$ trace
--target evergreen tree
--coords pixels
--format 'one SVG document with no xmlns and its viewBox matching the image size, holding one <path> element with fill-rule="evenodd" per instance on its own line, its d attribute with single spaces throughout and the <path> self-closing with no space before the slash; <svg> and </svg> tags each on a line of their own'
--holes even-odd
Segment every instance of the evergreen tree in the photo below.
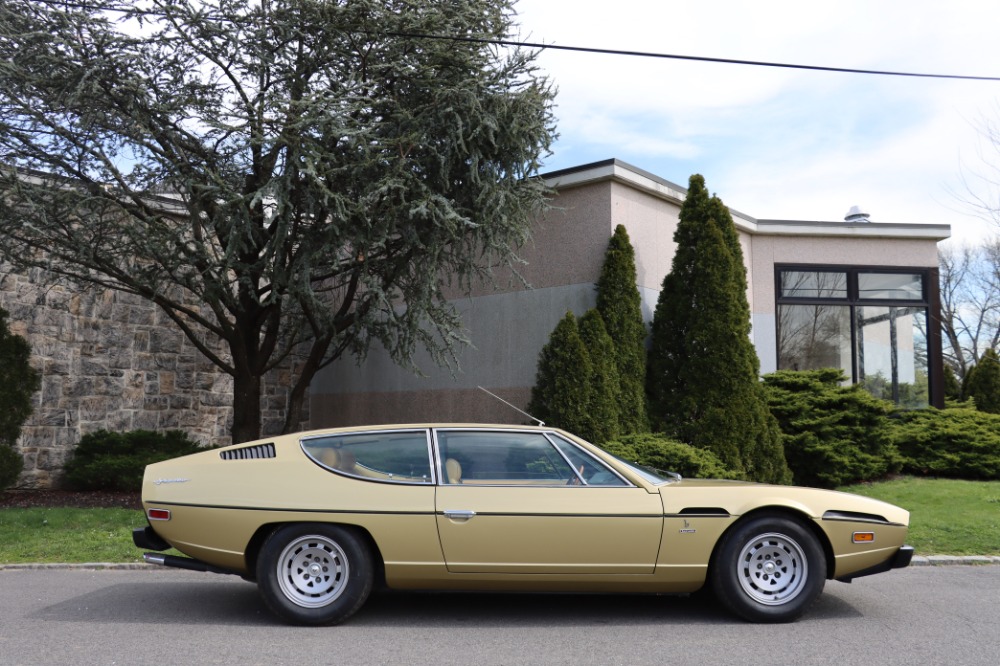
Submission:
<svg viewBox="0 0 1000 666">
<path fill-rule="evenodd" d="M 619 411 L 620 415 L 620 431 L 622 435 L 649 431 L 644 386 L 646 368 L 646 354 L 645 345 L 647 330 L 642 316 L 640 295 L 636 285 L 636 272 L 634 250 L 624 226 L 618 224 L 610 241 L 597 285 L 597 306 L 615 348 L 615 362 L 620 385 Z"/>
<path fill-rule="evenodd" d="M 962 388 L 951 365 L 945 364 L 944 369 L 944 390 L 946 398 L 952 400 L 959 401 L 963 399 L 962 392 Z"/>
<path fill-rule="evenodd" d="M 580 334 L 576 317 L 568 311 L 553 331 L 548 342 L 540 352 L 535 384 L 528 408 L 529 413 L 549 425 L 565 429 L 584 438 L 589 438 L 593 370 L 589 356 Z"/>
<path fill-rule="evenodd" d="M 318 371 L 344 355 L 360 358 L 376 343 L 405 366 L 422 347 L 443 363 L 462 343 L 461 321 L 442 276 L 464 289 L 500 266 L 512 266 L 547 198 L 547 187 L 535 175 L 554 137 L 553 90 L 535 64 L 536 51 L 497 48 L 492 42 L 517 35 L 513 0 L 392 2 L 307 0 L 158 0 L 154 2 L 49 2 L 2 0 L 0 15 L 0 255 L 18 268 L 142 297 L 160 308 L 208 361 L 233 378 L 231 440 L 238 442 L 260 438 L 265 375 L 295 354 L 283 431 L 297 428 L 310 383 Z M 461 36 L 455 40 L 422 38 L 418 35 Z"/>
<path fill-rule="evenodd" d="M 718 197 L 709 196 L 702 175 L 693 175 L 674 237 L 677 247 L 670 273 L 665 277 L 654 317 L 647 380 L 652 416 L 658 427 L 679 440 L 712 451 L 729 467 L 756 481 L 786 482 L 791 478 L 784 456 L 777 422 L 768 410 L 764 390 L 759 378 L 759 361 L 750 340 L 750 313 L 746 295 L 746 273 L 738 237 L 729 211 Z"/>
<path fill-rule="evenodd" d="M 20 435 L 22 425 L 32 413 L 31 397 L 40 387 L 39 373 L 29 365 L 30 347 L 24 338 L 10 332 L 7 322 L 8 313 L 0 307 L 0 490 L 14 484 L 23 468 L 23 457 L 12 448 Z"/>
<path fill-rule="evenodd" d="M 974 399 L 977 410 L 989 413 L 1000 413 L 1000 359 L 995 350 L 989 349 L 982 356 L 968 377 L 965 393 L 966 398 L 970 397 Z"/>
<path fill-rule="evenodd" d="M 589 390 L 590 396 L 588 434 L 577 433 L 594 443 L 603 444 L 616 438 L 622 433 L 621 427 L 623 402 L 621 398 L 620 379 L 615 356 L 615 345 L 608 333 L 601 315 L 596 309 L 590 309 L 579 321 L 580 336 L 588 353 L 592 371 Z"/>
</svg>

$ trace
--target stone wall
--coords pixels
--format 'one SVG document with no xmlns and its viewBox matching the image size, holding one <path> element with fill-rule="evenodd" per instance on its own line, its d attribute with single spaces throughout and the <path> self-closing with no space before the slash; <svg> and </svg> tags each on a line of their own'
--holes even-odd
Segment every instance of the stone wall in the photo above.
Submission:
<svg viewBox="0 0 1000 666">
<path fill-rule="evenodd" d="M 19 274 L 0 264 L 0 305 L 8 311 L 10 331 L 26 338 L 32 349 L 32 365 L 42 373 L 42 388 L 33 398 L 34 412 L 24 426 L 17 448 L 24 455 L 25 467 L 16 487 L 29 488 L 58 486 L 61 467 L 82 435 L 101 429 L 116 431 L 180 429 L 204 445 L 228 445 L 232 414 L 232 379 L 206 360 L 162 311 L 137 296 L 92 288 L 85 290 L 65 285 L 52 286 L 50 277 L 38 269 Z M 265 377 L 262 433 L 279 433 L 283 421 L 286 393 L 292 375 L 287 368 Z"/>
</svg>

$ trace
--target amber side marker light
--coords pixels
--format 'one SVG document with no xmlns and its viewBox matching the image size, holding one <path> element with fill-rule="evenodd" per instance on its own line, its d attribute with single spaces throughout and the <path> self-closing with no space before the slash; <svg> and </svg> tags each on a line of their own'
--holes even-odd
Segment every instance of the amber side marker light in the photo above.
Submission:
<svg viewBox="0 0 1000 666">
<path fill-rule="evenodd" d="M 171 519 L 171 514 L 169 510 L 163 509 L 149 509 L 147 512 L 147 516 L 149 520 L 162 521 L 167 521 Z"/>
<path fill-rule="evenodd" d="M 875 536 L 874 532 L 855 532 L 852 539 L 854 543 L 871 543 L 875 541 Z"/>
</svg>

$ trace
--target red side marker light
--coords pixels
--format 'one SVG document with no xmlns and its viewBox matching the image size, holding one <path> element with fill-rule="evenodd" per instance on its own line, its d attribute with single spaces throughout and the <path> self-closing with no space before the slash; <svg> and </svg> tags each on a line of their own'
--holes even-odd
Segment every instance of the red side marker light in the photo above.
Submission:
<svg viewBox="0 0 1000 666">
<path fill-rule="evenodd" d="M 875 536 L 874 532 L 855 532 L 852 539 L 854 543 L 873 543 L 875 540 Z"/>
<path fill-rule="evenodd" d="M 170 520 L 171 516 L 170 510 L 164 509 L 149 509 L 147 512 L 147 516 L 149 520 L 154 521 L 166 521 Z"/>
</svg>

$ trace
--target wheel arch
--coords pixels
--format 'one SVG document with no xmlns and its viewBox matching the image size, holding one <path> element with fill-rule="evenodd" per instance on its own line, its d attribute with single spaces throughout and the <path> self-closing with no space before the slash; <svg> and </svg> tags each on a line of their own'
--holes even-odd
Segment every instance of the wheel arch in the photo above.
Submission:
<svg viewBox="0 0 1000 666">
<path fill-rule="evenodd" d="M 772 516 L 792 519 L 798 522 L 812 533 L 823 550 L 826 561 L 826 569 L 825 576 L 827 580 L 833 579 L 836 564 L 831 543 L 828 536 L 807 513 L 788 506 L 773 505 L 756 508 L 744 514 L 725 529 L 716 541 L 710 557 L 706 580 L 708 580 L 716 564 L 717 557 L 721 547 L 727 536 L 745 522 L 763 516 Z"/>
<path fill-rule="evenodd" d="M 334 525 L 351 531 L 365 542 L 372 556 L 375 576 L 375 585 L 383 585 L 385 581 L 385 566 L 383 557 L 377 543 L 368 530 L 356 524 L 346 523 L 335 521 L 312 520 L 308 521 L 290 521 L 266 523 L 258 528 L 249 541 L 244 553 L 244 557 L 249 575 L 253 576 L 257 569 L 257 564 L 260 552 L 269 536 L 279 529 L 288 525 L 315 523 L 316 524 Z"/>
</svg>

